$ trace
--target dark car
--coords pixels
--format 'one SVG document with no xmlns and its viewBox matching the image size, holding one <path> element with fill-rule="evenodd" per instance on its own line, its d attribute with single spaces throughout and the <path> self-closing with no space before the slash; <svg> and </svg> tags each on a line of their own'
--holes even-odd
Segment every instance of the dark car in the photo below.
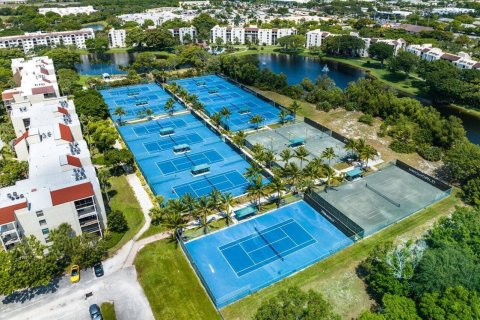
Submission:
<svg viewBox="0 0 480 320">
<path fill-rule="evenodd" d="M 92 320 L 103 320 L 103 318 L 101 314 L 101 311 L 98 305 L 96 304 L 92 304 L 89 308 L 89 312 Z"/>
<path fill-rule="evenodd" d="M 104 272 L 102 264 L 99 262 L 100 263 L 96 263 L 93 267 L 94 273 L 96 277 L 100 277 L 104 275 Z"/>
</svg>

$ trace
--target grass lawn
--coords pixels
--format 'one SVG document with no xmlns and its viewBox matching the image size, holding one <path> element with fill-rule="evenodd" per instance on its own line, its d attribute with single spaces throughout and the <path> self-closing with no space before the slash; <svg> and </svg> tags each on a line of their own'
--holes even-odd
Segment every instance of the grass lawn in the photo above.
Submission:
<svg viewBox="0 0 480 320">
<path fill-rule="evenodd" d="M 116 316 L 115 312 L 114 305 L 113 303 L 105 302 L 103 303 L 102 303 L 100 307 L 101 309 L 101 313 L 104 320 L 116 320 Z"/>
<path fill-rule="evenodd" d="M 82 86 L 86 86 L 87 84 L 87 80 L 90 78 L 101 78 L 101 76 L 100 75 L 96 76 L 88 75 L 79 75 L 80 77 L 79 81 L 77 83 L 81 85 Z"/>
<path fill-rule="evenodd" d="M 113 253 L 121 247 L 127 242 L 132 239 L 134 235 L 138 232 L 144 223 L 145 220 L 139 204 L 135 196 L 133 191 L 127 181 L 125 176 L 114 176 L 109 179 L 111 187 L 109 190 L 110 200 L 109 206 L 111 210 L 118 210 L 123 212 L 129 227 L 128 231 L 123 234 L 111 233 L 111 238 L 108 242 L 109 246 L 109 252 Z"/>
<path fill-rule="evenodd" d="M 368 309 L 371 303 L 366 291 L 362 280 L 358 278 L 355 272 L 356 267 L 377 244 L 387 241 L 402 241 L 418 237 L 428 230 L 439 217 L 449 214 L 460 202 L 455 196 L 451 196 L 438 203 L 408 218 L 397 223 L 370 237 L 363 240 L 304 270 L 273 285 L 222 309 L 221 312 L 225 319 L 231 320 L 238 319 L 250 319 L 263 301 L 267 300 L 275 295 L 280 291 L 291 286 L 297 286 L 305 290 L 312 289 L 322 293 L 327 300 L 334 306 L 334 310 L 345 319 L 349 319 Z"/>
<path fill-rule="evenodd" d="M 168 240 L 163 240 L 145 246 L 137 255 L 135 262 L 135 266 L 138 273 L 138 279 L 148 299 L 153 312 L 156 319 L 168 320 L 170 319 L 181 320 L 202 319 L 209 320 L 220 319 L 219 315 L 214 307 L 182 252 L 179 246 Z"/>
<path fill-rule="evenodd" d="M 149 228 L 142 234 L 138 240 L 140 240 L 156 234 L 162 232 L 166 231 L 165 227 L 164 227 L 161 225 L 155 225 L 151 224 Z"/>
</svg>

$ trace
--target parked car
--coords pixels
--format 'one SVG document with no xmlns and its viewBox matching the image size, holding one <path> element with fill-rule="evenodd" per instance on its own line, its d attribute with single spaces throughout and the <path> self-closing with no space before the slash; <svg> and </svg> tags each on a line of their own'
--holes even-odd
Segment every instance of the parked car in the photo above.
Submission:
<svg viewBox="0 0 480 320">
<path fill-rule="evenodd" d="M 103 320 L 103 319 L 100 308 L 97 304 L 93 304 L 89 306 L 89 311 L 91 319 L 92 320 Z"/>
<path fill-rule="evenodd" d="M 95 276 L 98 277 L 100 277 L 104 275 L 104 272 L 103 267 L 101 263 L 102 262 L 97 262 L 99 263 L 94 264 L 93 268 Z"/>
<path fill-rule="evenodd" d="M 70 279 L 71 283 L 75 283 L 80 281 L 80 269 L 78 265 L 73 265 L 71 268 Z"/>
</svg>

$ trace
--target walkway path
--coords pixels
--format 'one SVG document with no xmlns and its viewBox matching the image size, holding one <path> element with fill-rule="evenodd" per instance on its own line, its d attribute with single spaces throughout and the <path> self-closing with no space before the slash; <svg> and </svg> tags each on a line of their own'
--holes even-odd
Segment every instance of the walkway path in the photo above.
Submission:
<svg viewBox="0 0 480 320">
<path fill-rule="evenodd" d="M 127 180 L 131 187 L 140 205 L 145 218 L 145 223 L 139 231 L 134 237 L 134 241 L 138 239 L 151 225 L 151 218 L 149 212 L 154 206 L 150 198 L 150 197 L 146 191 L 137 175 L 134 173 L 126 176 Z"/>
</svg>

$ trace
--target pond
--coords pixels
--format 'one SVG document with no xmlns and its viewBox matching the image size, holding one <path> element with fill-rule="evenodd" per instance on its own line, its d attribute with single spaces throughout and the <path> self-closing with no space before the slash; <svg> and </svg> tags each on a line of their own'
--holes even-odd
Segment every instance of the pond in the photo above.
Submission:
<svg viewBox="0 0 480 320">
<path fill-rule="evenodd" d="M 261 68 L 268 68 L 276 73 L 283 73 L 287 76 L 288 84 L 298 84 L 306 77 L 314 81 L 321 75 L 327 75 L 335 82 L 337 86 L 343 89 L 346 88 L 349 82 L 357 80 L 366 76 L 365 71 L 344 64 L 332 61 L 321 61 L 317 59 L 307 57 L 275 54 L 258 54 Z M 434 106 L 445 118 L 453 114 L 462 120 L 469 140 L 480 145 L 480 117 L 456 108 L 448 106 Z"/>
<path fill-rule="evenodd" d="M 95 31 L 100 31 L 105 29 L 105 26 L 101 24 L 93 24 L 89 25 L 84 25 L 82 28 L 82 29 L 91 28 Z"/>
<path fill-rule="evenodd" d="M 83 54 L 80 56 L 81 62 L 75 65 L 76 68 L 79 74 L 84 75 L 101 75 L 104 73 L 108 73 L 112 75 L 124 74 L 128 73 L 120 69 L 120 66 L 126 66 L 133 62 L 137 54 L 135 53 L 113 53 L 98 55 L 100 54 Z"/>
</svg>

